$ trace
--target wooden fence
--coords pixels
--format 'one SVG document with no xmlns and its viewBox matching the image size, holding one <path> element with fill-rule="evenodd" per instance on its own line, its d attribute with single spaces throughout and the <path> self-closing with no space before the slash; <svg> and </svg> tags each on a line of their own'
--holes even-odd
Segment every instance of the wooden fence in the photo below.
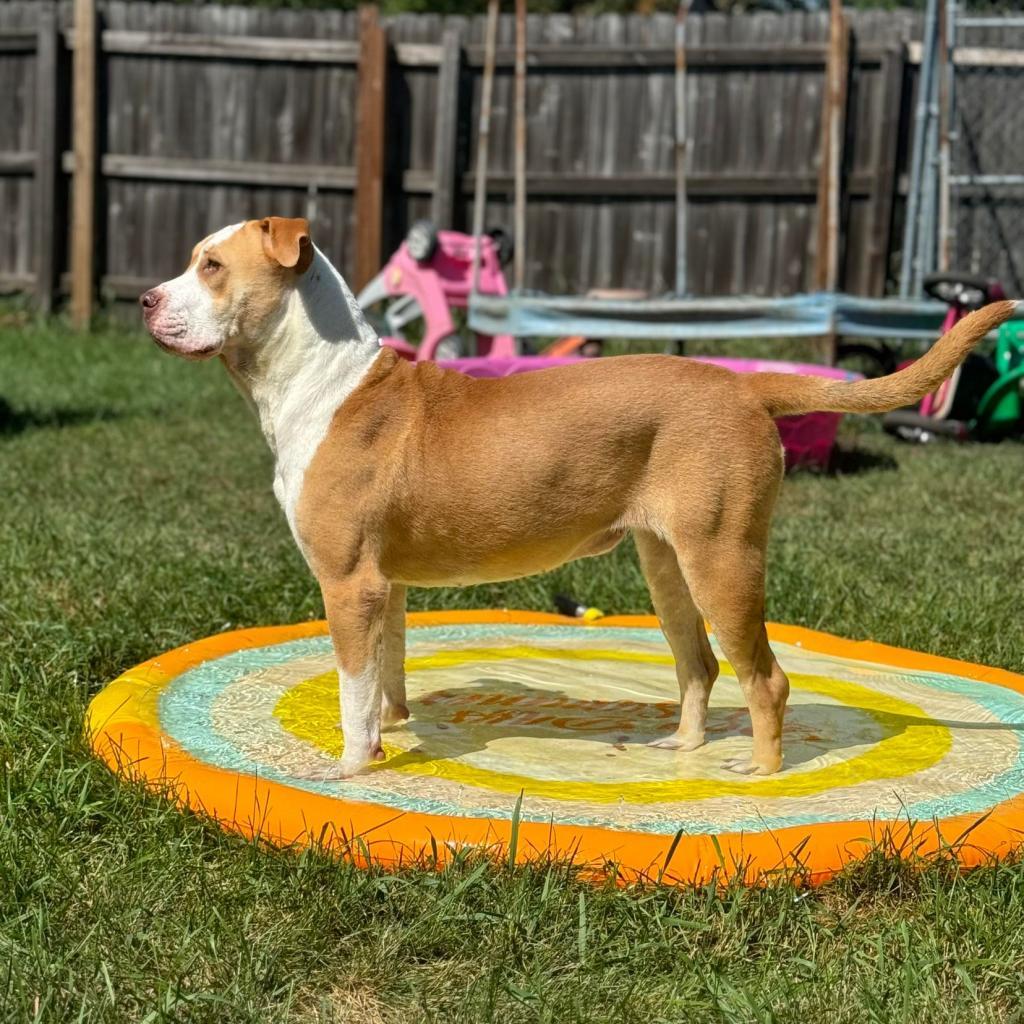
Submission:
<svg viewBox="0 0 1024 1024">
<path fill-rule="evenodd" d="M 469 225 L 482 63 L 483 19 L 409 14 L 382 22 L 376 12 L 299 11 L 123 2 L 0 2 L 0 290 L 33 292 L 44 309 L 61 293 L 70 291 L 87 314 L 92 295 L 127 299 L 180 269 L 196 239 L 225 224 L 269 213 L 310 216 L 318 243 L 357 285 L 373 273 L 417 217 L 464 229 Z M 656 294 L 673 288 L 674 259 L 673 16 L 544 16 L 529 17 L 527 287 L 577 293 L 592 287 L 641 288 Z M 689 158 L 689 290 L 695 294 L 785 294 L 814 288 L 828 19 L 818 14 L 692 17 L 687 26 Z M 918 34 L 915 15 L 874 12 L 850 15 L 842 140 L 839 287 L 863 294 L 883 294 L 888 279 L 914 75 L 905 41 Z M 510 224 L 513 163 L 512 99 L 513 23 L 501 18 L 488 179 L 487 224 Z M 71 231 L 71 188 L 80 196 Z"/>
</svg>

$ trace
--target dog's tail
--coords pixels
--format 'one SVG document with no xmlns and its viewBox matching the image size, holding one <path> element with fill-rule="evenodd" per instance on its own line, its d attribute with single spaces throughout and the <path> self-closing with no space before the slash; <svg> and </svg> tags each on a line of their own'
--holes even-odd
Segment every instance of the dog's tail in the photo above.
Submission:
<svg viewBox="0 0 1024 1024">
<path fill-rule="evenodd" d="M 960 320 L 922 357 L 905 369 L 881 378 L 846 382 L 815 376 L 764 372 L 742 375 L 743 382 L 757 397 L 772 417 L 815 412 L 880 413 L 914 403 L 933 391 L 945 380 L 987 333 L 1009 318 L 1017 307 L 1017 301 L 992 302 Z"/>
</svg>

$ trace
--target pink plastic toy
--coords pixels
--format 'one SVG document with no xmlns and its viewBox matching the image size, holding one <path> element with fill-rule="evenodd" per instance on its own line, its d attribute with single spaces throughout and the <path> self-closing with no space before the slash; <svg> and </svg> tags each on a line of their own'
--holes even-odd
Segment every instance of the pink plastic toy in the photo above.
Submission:
<svg viewBox="0 0 1024 1024">
<path fill-rule="evenodd" d="M 451 309 L 466 308 L 471 290 L 474 243 L 472 236 L 452 231 L 435 231 L 428 222 L 416 223 L 384 268 L 361 292 L 356 301 L 366 310 L 387 299 L 400 300 L 390 306 L 386 315 L 387 327 L 396 331 L 413 320 L 423 318 L 424 334 L 418 347 L 412 345 L 398 333 L 385 333 L 381 340 L 412 361 L 435 360 L 457 352 L 458 336 Z M 479 291 L 484 294 L 506 296 L 507 287 L 501 266 L 498 240 L 487 234 L 480 239 Z M 508 335 L 477 335 L 477 357 L 509 360 L 517 355 L 515 339 Z M 465 364 L 475 364 L 478 359 L 466 359 Z"/>
</svg>

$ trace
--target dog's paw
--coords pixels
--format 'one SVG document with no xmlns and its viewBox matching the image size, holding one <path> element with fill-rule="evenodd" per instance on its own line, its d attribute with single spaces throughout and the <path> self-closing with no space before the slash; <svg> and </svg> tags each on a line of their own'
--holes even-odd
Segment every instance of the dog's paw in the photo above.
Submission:
<svg viewBox="0 0 1024 1024">
<path fill-rule="evenodd" d="M 339 760 L 328 763 L 323 762 L 307 769 L 295 769 L 290 773 L 296 777 L 313 781 L 344 781 L 355 777 L 372 764 L 385 760 L 386 755 L 381 747 L 366 756 L 344 756 Z"/>
<path fill-rule="evenodd" d="M 704 745 L 705 741 L 703 736 L 672 734 L 672 735 L 650 741 L 647 745 L 654 748 L 679 751 L 683 752 L 695 750 Z"/>
<path fill-rule="evenodd" d="M 332 764 L 326 764 L 308 767 L 300 767 L 292 768 L 289 773 L 292 777 L 305 780 L 320 782 L 334 782 L 343 781 L 351 777 L 347 769 L 343 768 L 339 761 Z"/>
<path fill-rule="evenodd" d="M 723 763 L 721 768 L 738 774 L 752 776 L 764 776 L 774 774 L 780 770 L 782 764 L 773 766 L 761 764 L 746 758 L 734 758 Z"/>
<path fill-rule="evenodd" d="M 386 756 L 382 747 L 378 746 L 368 751 L 362 750 L 353 754 L 344 752 L 339 763 L 339 768 L 344 777 L 349 778 L 360 773 L 364 769 L 375 763 L 384 761 Z"/>
<path fill-rule="evenodd" d="M 410 712 L 408 708 L 405 704 L 392 704 L 385 703 L 382 707 L 382 726 L 386 727 L 395 725 L 405 721 L 410 717 Z"/>
</svg>

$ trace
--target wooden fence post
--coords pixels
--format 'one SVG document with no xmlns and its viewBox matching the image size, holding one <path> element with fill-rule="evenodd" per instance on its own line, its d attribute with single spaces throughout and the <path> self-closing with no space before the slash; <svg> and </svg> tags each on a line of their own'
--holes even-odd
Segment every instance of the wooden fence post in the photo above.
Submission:
<svg viewBox="0 0 1024 1024">
<path fill-rule="evenodd" d="M 686 19 L 689 12 L 690 0 L 680 0 L 677 6 L 675 36 L 674 116 L 675 198 L 676 260 L 674 283 L 676 296 L 685 296 L 688 292 L 687 245 L 688 219 L 687 176 L 686 171 L 688 142 L 686 82 Z"/>
<path fill-rule="evenodd" d="M 517 293 L 523 292 L 525 281 L 527 247 L 526 226 L 527 185 L 526 180 L 527 154 L 526 99 L 526 39 L 527 31 L 526 0 L 515 0 L 514 118 L 514 224 L 513 287 Z"/>
<path fill-rule="evenodd" d="M 385 29 L 380 25 L 378 7 L 368 5 L 360 8 L 360 54 L 358 70 L 356 161 L 354 286 L 357 292 L 378 272 L 382 263 L 382 237 L 385 115 L 387 63 L 387 41 Z"/>
<path fill-rule="evenodd" d="M 51 0 L 43 0 L 38 9 L 36 60 L 36 98 L 34 197 L 36 226 L 34 243 L 35 287 L 37 306 L 43 314 L 51 312 L 56 282 L 57 222 L 56 213 L 58 173 L 60 161 L 57 137 L 58 91 L 58 41 L 55 3 Z"/>
<path fill-rule="evenodd" d="M 892 214 L 897 184 L 897 161 L 905 70 L 906 46 L 901 42 L 886 49 L 882 59 L 883 99 L 881 105 L 883 115 L 879 127 L 879 164 L 873 177 L 871 225 L 866 251 L 868 291 L 871 296 L 884 296 L 888 274 L 888 265 L 891 246 Z"/>
<path fill-rule="evenodd" d="M 816 289 L 831 292 L 835 291 L 839 284 L 841 218 L 847 90 L 850 64 L 850 31 L 839 0 L 831 0 L 830 11 L 828 54 L 825 75 L 817 204 L 818 222 L 814 283 Z M 835 362 L 835 335 L 831 334 L 825 338 L 823 355 L 828 363 Z"/>
<path fill-rule="evenodd" d="M 96 0 L 74 0 L 73 146 L 74 156 L 73 201 L 71 250 L 71 314 L 73 323 L 80 328 L 88 327 L 93 312 L 95 267 L 96 146 L 97 142 L 96 103 L 96 67 L 97 61 Z"/>
<path fill-rule="evenodd" d="M 838 0 L 832 0 L 832 13 L 830 19 L 830 34 L 823 108 L 817 207 L 818 215 L 818 240 L 815 267 L 815 288 L 834 291 L 838 284 L 840 227 L 839 218 L 841 198 L 843 155 L 842 151 L 845 133 L 846 88 L 849 69 L 849 36 L 845 18 Z"/>
<path fill-rule="evenodd" d="M 437 228 L 450 230 L 454 227 L 457 173 L 458 122 L 459 114 L 459 87 L 461 79 L 461 35 L 458 29 L 451 28 L 444 31 L 438 79 L 434 161 L 434 189 L 431 204 L 431 219 Z"/>
</svg>

